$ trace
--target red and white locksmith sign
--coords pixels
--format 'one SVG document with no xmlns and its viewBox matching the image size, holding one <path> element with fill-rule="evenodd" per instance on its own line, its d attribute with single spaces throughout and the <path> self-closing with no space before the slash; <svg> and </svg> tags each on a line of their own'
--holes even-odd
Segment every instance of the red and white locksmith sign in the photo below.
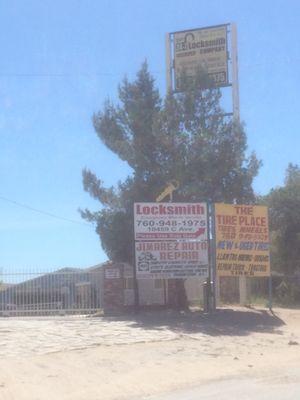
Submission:
<svg viewBox="0 0 300 400">
<path fill-rule="evenodd" d="M 135 241 L 153 240 L 157 241 L 174 240 L 207 240 L 207 208 L 206 203 L 134 203 L 134 217 Z"/>
<path fill-rule="evenodd" d="M 135 244 L 136 270 L 137 278 L 142 279 L 171 278 L 204 277 L 208 277 L 208 244 L 207 221 L 207 208 L 206 203 L 134 203 Z"/>
</svg>

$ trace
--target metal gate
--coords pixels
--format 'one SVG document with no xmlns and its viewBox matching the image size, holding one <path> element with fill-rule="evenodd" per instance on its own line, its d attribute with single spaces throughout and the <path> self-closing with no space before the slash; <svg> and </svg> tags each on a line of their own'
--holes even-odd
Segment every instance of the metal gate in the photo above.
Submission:
<svg viewBox="0 0 300 400">
<path fill-rule="evenodd" d="M 0 316 L 16 316 L 80 314 L 85 314 L 94 313 L 100 310 L 102 306 L 103 282 L 103 271 L 101 267 L 96 267 L 87 269 L 66 268 L 50 272 L 8 272 L 3 269 L 0 273 Z"/>
</svg>

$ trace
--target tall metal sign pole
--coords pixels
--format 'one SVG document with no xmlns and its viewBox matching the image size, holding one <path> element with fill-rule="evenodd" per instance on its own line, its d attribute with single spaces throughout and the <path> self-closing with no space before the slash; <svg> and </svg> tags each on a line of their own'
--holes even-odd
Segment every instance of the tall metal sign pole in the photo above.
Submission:
<svg viewBox="0 0 300 400">
<path fill-rule="evenodd" d="M 233 116 L 234 122 L 238 124 L 240 123 L 239 84 L 238 75 L 238 63 L 237 40 L 237 31 L 236 24 L 232 22 L 231 26 L 231 55 L 232 77 L 232 94 Z M 240 304 L 245 305 L 247 304 L 247 278 L 244 276 L 239 276 L 239 290 Z"/>
<path fill-rule="evenodd" d="M 165 38 L 166 52 L 166 76 L 167 92 L 170 92 L 172 89 L 172 67 L 171 48 L 171 40 L 170 36 L 172 36 L 168 33 L 167 33 Z"/>
<path fill-rule="evenodd" d="M 238 63 L 237 40 L 237 31 L 236 24 L 232 22 L 231 27 L 231 54 L 232 76 L 232 96 L 233 112 L 233 116 L 234 120 L 238 123 L 240 123 L 240 113 L 239 94 L 239 90 L 238 67 Z"/>
</svg>

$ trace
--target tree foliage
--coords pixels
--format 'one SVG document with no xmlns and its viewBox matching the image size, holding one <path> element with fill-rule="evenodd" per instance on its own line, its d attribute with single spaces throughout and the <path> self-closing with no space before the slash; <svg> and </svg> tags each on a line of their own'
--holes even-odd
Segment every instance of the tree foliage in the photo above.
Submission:
<svg viewBox="0 0 300 400">
<path fill-rule="evenodd" d="M 83 188 L 102 204 L 102 209 L 95 213 L 85 210 L 81 212 L 83 217 L 96 223 L 96 230 L 100 236 L 103 248 L 111 260 L 132 261 L 133 237 L 133 202 L 138 201 L 154 201 L 169 180 L 175 179 L 180 182 L 180 187 L 176 193 L 175 201 L 203 201 L 248 202 L 254 199 L 252 181 L 258 171 L 260 163 L 254 153 L 246 158 L 247 140 L 243 127 L 233 121 L 231 117 L 225 116 L 220 104 L 221 92 L 217 88 L 201 90 L 196 88 L 203 87 L 203 82 L 208 80 L 207 76 L 201 72 L 191 87 L 187 80 L 184 92 L 175 94 L 169 93 L 162 99 L 148 70 L 147 63 L 144 63 L 133 82 L 125 78 L 119 87 L 119 104 L 113 104 L 107 101 L 101 111 L 94 115 L 93 122 L 95 130 L 101 142 L 131 167 L 132 173 L 126 180 L 115 187 L 105 188 L 102 181 L 96 177 L 94 173 L 87 169 L 83 171 Z"/>
<path fill-rule="evenodd" d="M 288 275 L 292 274 L 296 269 L 300 269 L 300 215 L 299 211 L 300 207 L 300 169 L 298 165 L 289 164 L 287 169 L 285 182 L 283 187 L 273 189 L 265 199 L 266 202 L 269 207 L 270 217 L 270 224 L 272 243 L 272 264 L 276 269 L 281 271 Z"/>
</svg>

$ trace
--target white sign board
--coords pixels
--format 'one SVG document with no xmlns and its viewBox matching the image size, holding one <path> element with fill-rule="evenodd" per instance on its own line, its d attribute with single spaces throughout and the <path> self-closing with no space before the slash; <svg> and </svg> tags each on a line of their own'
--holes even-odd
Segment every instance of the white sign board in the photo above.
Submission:
<svg viewBox="0 0 300 400">
<path fill-rule="evenodd" d="M 172 278 L 180 278 L 195 277 L 199 276 L 204 277 L 208 277 L 208 253 L 207 234 L 202 241 L 174 241 L 164 242 L 160 241 L 154 242 L 147 242 L 141 241 L 135 243 L 136 269 L 137 278 L 141 279 Z"/>
<path fill-rule="evenodd" d="M 183 72 L 188 78 L 194 79 L 200 69 L 205 70 L 212 79 L 216 86 L 226 86 L 228 83 L 228 63 L 227 40 L 227 25 L 220 25 L 220 26 L 177 32 L 173 33 L 173 53 L 174 61 L 175 83 L 175 89 L 180 91 L 181 85 L 181 80 Z"/>
<path fill-rule="evenodd" d="M 120 272 L 121 271 L 117 268 L 109 268 L 105 270 L 105 278 L 108 279 L 119 279 L 121 277 Z"/>
<path fill-rule="evenodd" d="M 134 203 L 134 217 L 135 239 L 137 241 L 153 240 L 157 241 L 176 240 L 207 240 L 207 208 L 206 203 Z"/>
</svg>

